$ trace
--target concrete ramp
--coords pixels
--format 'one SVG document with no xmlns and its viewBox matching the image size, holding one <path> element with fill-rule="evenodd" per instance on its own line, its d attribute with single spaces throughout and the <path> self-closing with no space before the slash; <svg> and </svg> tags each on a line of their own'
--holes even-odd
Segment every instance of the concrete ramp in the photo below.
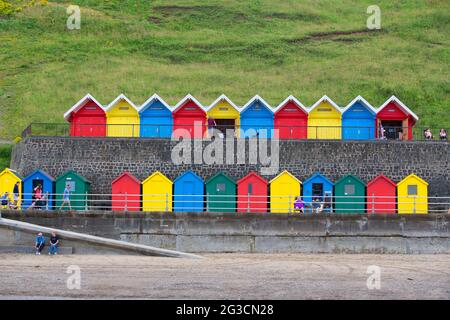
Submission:
<svg viewBox="0 0 450 320">
<path fill-rule="evenodd" d="M 201 258 L 201 256 L 172 250 L 163 249 L 155 247 L 106 238 L 94 236 L 86 234 L 69 231 L 58 229 L 50 228 L 28 223 L 9 219 L 0 218 L 0 228 L 12 230 L 27 233 L 36 234 L 41 232 L 48 237 L 54 230 L 62 240 L 68 240 L 85 243 L 106 248 L 118 250 L 136 254 L 170 257 L 185 258 Z"/>
</svg>

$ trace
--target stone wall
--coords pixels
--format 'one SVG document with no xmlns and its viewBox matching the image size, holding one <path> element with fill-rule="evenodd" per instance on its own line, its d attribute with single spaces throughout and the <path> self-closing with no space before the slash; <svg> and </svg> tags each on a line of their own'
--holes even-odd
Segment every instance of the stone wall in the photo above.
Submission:
<svg viewBox="0 0 450 320">
<path fill-rule="evenodd" d="M 171 159 L 172 149 L 176 143 L 169 140 L 157 139 L 105 138 L 37 137 L 29 137 L 17 144 L 13 151 L 11 167 L 24 176 L 39 168 L 56 177 L 71 168 L 92 181 L 92 193 L 110 193 L 112 181 L 126 169 L 142 180 L 158 169 L 173 180 L 186 170 L 191 169 L 205 179 L 222 170 L 235 179 L 243 178 L 250 170 L 261 171 L 262 163 L 253 164 L 249 163 L 249 154 L 256 155 L 255 151 L 250 152 L 247 141 L 245 164 L 191 164 L 175 165 Z M 334 181 L 350 173 L 357 175 L 366 183 L 382 172 L 396 182 L 411 173 L 415 173 L 430 183 L 430 195 L 450 196 L 450 143 L 437 141 L 327 141 L 307 140 L 305 141 L 279 141 L 280 159 L 279 172 L 285 169 L 297 176 L 300 180 L 304 180 L 316 172 L 324 174 Z M 196 153 L 201 152 L 201 148 L 193 149 Z M 274 178 L 274 174 L 265 177 L 269 179 Z M 204 147 L 210 142 L 203 142 Z M 235 142 L 235 151 L 238 147 Z"/>
<path fill-rule="evenodd" d="M 267 253 L 287 252 L 318 253 L 370 253 L 419 254 L 450 253 L 449 215 L 365 215 L 361 214 L 345 215 L 338 214 L 322 215 L 258 214 L 208 213 L 135 213 L 94 211 L 81 213 L 55 212 L 21 212 L 0 210 L 0 214 L 4 218 L 26 222 L 46 227 L 60 229 L 168 249 L 190 252 L 244 252 Z M 0 245 L 28 245 L 33 242 L 33 237 L 14 237 L 10 235 L 0 239 Z M 81 251 L 80 245 L 67 243 L 63 239 L 63 246 L 73 246 L 76 253 Z"/>
</svg>

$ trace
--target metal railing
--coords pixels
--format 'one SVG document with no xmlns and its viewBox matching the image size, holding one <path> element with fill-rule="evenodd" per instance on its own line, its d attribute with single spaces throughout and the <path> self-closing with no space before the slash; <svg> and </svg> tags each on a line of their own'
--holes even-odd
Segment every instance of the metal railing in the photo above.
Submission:
<svg viewBox="0 0 450 320">
<path fill-rule="evenodd" d="M 450 214 L 450 197 L 391 196 L 332 196 L 318 197 L 303 196 L 301 201 L 296 201 L 298 197 L 291 195 L 273 195 L 269 196 L 247 195 L 223 195 L 207 194 L 203 195 L 157 194 L 129 194 L 125 193 L 117 194 L 70 194 L 69 201 L 64 203 L 63 194 L 55 194 L 45 193 L 42 199 L 34 199 L 34 194 L 23 193 L 16 204 L 10 196 L 6 199 L 0 197 L 0 209 L 40 210 L 74 210 L 78 211 L 101 210 L 107 210 L 131 212 L 135 211 L 158 212 L 189 212 L 194 211 L 198 212 L 277 213 L 298 213 L 303 214 L 340 213 L 347 214 L 356 213 L 379 214 L 385 213 L 394 214 Z"/>
<path fill-rule="evenodd" d="M 175 128 L 184 128 L 194 139 L 212 135 L 212 128 L 217 136 L 231 136 L 244 138 L 255 137 L 277 137 L 281 139 L 292 140 L 318 139 L 331 140 L 372 140 L 379 139 L 394 140 L 446 140 L 439 137 L 440 128 L 418 127 L 420 126 L 406 127 L 384 126 L 384 133 L 374 127 L 356 126 L 279 126 L 275 129 L 268 129 L 256 126 L 252 128 L 246 125 L 217 125 L 213 126 L 188 124 L 177 124 Z M 22 138 L 33 136 L 43 136 L 50 137 L 67 136 L 88 137 L 97 136 L 120 137 L 149 138 L 170 138 L 174 127 L 170 125 L 132 124 L 78 124 L 74 125 L 53 123 L 32 123 L 22 132 Z M 433 136 L 431 139 L 427 138 L 424 133 L 426 129 L 430 130 Z"/>
</svg>

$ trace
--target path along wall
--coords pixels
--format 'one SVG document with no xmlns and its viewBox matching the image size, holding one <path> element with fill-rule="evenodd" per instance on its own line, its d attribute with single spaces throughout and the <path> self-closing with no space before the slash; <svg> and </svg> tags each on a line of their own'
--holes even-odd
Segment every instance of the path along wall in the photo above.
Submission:
<svg viewBox="0 0 450 320">
<path fill-rule="evenodd" d="M 205 180 L 223 169 L 233 178 L 240 179 L 252 170 L 259 172 L 262 166 L 259 160 L 257 164 L 251 164 L 248 156 L 255 156 L 257 151 L 250 151 L 247 140 L 244 164 L 189 164 L 175 165 L 171 159 L 172 148 L 178 143 L 165 139 L 94 138 L 56 137 L 29 137 L 17 144 L 13 151 L 11 166 L 24 177 L 39 167 L 55 177 L 70 169 L 75 170 L 92 182 L 92 193 L 111 193 L 111 182 L 125 170 L 129 171 L 142 181 L 157 169 L 173 180 L 185 171 L 191 169 Z M 417 174 L 429 183 L 429 196 L 450 196 L 450 143 L 437 141 L 325 141 L 307 140 L 305 141 L 280 141 L 279 171 L 264 178 L 270 179 L 283 170 L 288 170 L 302 181 L 318 171 L 334 181 L 350 173 L 357 175 L 366 183 L 382 172 L 397 183 L 411 173 Z M 200 153 L 210 142 L 203 142 L 203 148 L 192 145 L 192 152 Z M 235 155 L 238 146 L 234 143 Z"/>
<path fill-rule="evenodd" d="M 318 216 L 278 214 L 192 213 L 135 213 L 91 212 L 79 213 L 57 212 L 30 212 L 0 211 L 2 217 L 31 223 L 43 226 L 88 234 L 185 252 L 247 252 L 266 253 L 291 252 L 314 253 L 373 253 L 418 254 L 450 253 L 450 217 L 446 215 L 409 215 L 405 216 L 389 215 L 322 215 Z M 34 235 L 23 236 L 10 234 L 0 238 L 0 245 L 33 245 Z M 75 252 L 80 252 L 80 248 L 73 244 Z"/>
</svg>

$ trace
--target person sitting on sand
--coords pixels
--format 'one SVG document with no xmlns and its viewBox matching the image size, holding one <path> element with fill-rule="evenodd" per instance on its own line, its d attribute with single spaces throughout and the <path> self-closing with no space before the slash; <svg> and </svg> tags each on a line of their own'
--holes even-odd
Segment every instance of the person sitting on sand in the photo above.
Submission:
<svg viewBox="0 0 450 320">
<path fill-rule="evenodd" d="M 35 244 L 36 254 L 36 255 L 40 255 L 45 245 L 45 239 L 42 233 L 40 232 L 39 232 L 36 238 Z"/>
</svg>

